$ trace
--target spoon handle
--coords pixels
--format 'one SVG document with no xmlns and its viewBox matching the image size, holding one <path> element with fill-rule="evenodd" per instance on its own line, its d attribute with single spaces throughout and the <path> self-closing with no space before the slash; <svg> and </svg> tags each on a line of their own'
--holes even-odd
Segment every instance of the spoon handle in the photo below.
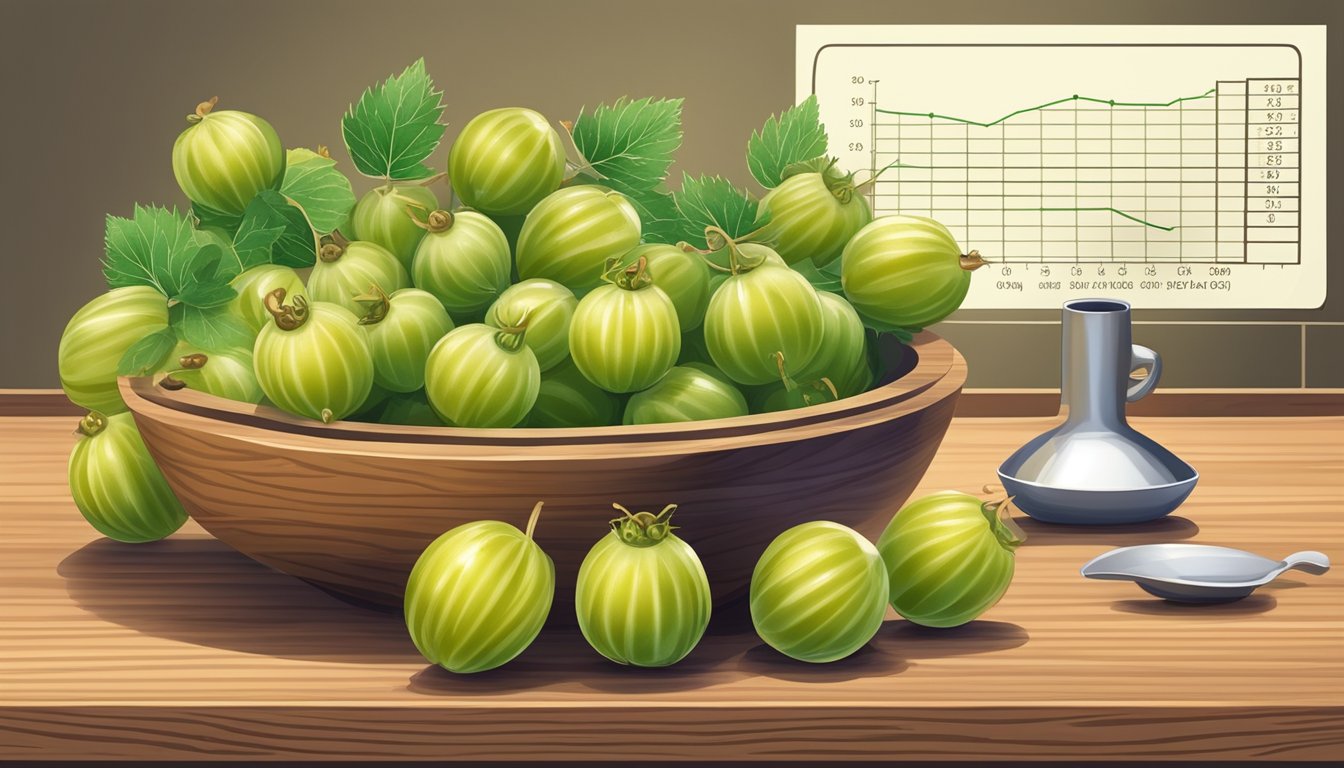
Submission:
<svg viewBox="0 0 1344 768">
<path fill-rule="evenodd" d="M 1315 575 L 1322 575 L 1330 569 L 1330 563 L 1328 557 L 1323 553 L 1316 551 L 1300 551 L 1287 556 L 1284 561 L 1288 569 L 1294 569 Z"/>
</svg>

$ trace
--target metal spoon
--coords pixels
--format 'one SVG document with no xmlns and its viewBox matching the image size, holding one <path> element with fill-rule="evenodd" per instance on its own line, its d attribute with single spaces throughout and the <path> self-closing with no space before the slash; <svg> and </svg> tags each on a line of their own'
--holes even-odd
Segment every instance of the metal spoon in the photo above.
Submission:
<svg viewBox="0 0 1344 768">
<path fill-rule="evenodd" d="M 1119 548 L 1096 557 L 1081 569 L 1082 576 L 1092 579 L 1133 581 L 1150 594 L 1172 601 L 1191 603 L 1221 603 L 1242 599 L 1287 571 L 1294 569 L 1316 575 L 1324 574 L 1330 567 L 1328 556 L 1316 551 L 1296 552 L 1279 561 L 1234 548 L 1204 545 L 1169 543 Z"/>
</svg>

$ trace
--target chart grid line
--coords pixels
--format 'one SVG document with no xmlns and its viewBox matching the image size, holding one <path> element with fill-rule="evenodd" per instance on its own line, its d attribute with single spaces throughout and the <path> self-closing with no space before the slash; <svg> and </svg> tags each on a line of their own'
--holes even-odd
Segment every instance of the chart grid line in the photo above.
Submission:
<svg viewBox="0 0 1344 768">
<path fill-rule="evenodd" d="M 991 26 L 921 28 L 919 42 L 903 27 L 799 27 L 798 98 L 814 94 L 840 165 L 870 170 L 862 190 L 876 217 L 899 213 L 930 217 L 944 224 L 964 251 L 979 250 L 990 262 L 973 279 L 963 306 L 969 309 L 1058 307 L 1061 300 L 1105 295 L 1131 301 L 1136 308 L 1313 308 L 1325 301 L 1324 180 L 1304 171 L 1303 159 L 1320 163 L 1325 142 L 1323 110 L 1308 113 L 1318 121 L 1303 142 L 1301 99 L 1323 97 L 1325 37 L 1323 27 L 1233 28 L 1194 26 L 1163 29 L 1163 42 L 1146 42 L 1150 29 L 1125 27 L 1132 42 L 1112 43 L 1096 28 L 1071 26 L 1022 27 L 1023 40 L 1002 43 Z"/>
<path fill-rule="evenodd" d="M 936 218 L 964 237 L 974 230 L 976 242 L 998 242 L 1002 263 L 1094 262 L 1098 260 L 1194 263 L 1286 263 L 1283 248 L 1294 246 L 1300 260 L 1299 182 L 1300 178 L 1300 77 L 1219 80 L 1197 93 L 1147 101 L 1106 99 L 1077 94 L 1010 111 L 992 119 L 895 108 L 875 80 L 871 88 L 869 165 L 876 177 L 869 196 L 875 213 L 908 213 Z M 1238 209 L 1241 215 L 1239 238 L 1228 233 L 1226 215 Z M 1234 144 L 1242 157 L 1238 167 L 1229 166 L 1226 153 Z M 1241 181 L 1235 208 L 1229 200 L 1227 182 Z M 1141 249 L 1123 227 L 1142 226 Z M 1021 131 L 1023 119 L 1031 120 L 1034 138 Z M 1035 243 L 1035 253 L 1019 248 L 1027 240 Z"/>
</svg>

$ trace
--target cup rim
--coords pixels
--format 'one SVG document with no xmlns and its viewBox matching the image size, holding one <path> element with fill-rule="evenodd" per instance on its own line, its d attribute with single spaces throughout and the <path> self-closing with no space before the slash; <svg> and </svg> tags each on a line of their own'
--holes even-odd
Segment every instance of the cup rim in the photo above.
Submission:
<svg viewBox="0 0 1344 768">
<path fill-rule="evenodd" d="M 1067 311 L 1085 314 L 1105 314 L 1119 312 L 1128 312 L 1132 308 L 1130 303 L 1120 299 L 1102 298 L 1084 298 L 1069 300 L 1064 303 L 1063 308 Z"/>
</svg>

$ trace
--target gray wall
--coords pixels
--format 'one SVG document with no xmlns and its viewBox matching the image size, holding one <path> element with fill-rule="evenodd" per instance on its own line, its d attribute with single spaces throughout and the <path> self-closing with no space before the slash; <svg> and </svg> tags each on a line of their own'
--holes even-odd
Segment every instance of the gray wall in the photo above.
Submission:
<svg viewBox="0 0 1344 768">
<path fill-rule="evenodd" d="M 323 2 L 136 0 L 103 3 L 42 0 L 0 0 L 0 124 L 3 297 L 0 301 L 0 388 L 57 386 L 56 345 L 68 315 L 104 288 L 99 271 L 104 214 L 127 215 L 135 201 L 182 205 L 170 168 L 170 146 L 197 101 L 219 94 L 222 105 L 265 115 L 289 146 L 330 145 L 347 170 L 338 119 L 362 88 L 422 56 L 446 95 L 448 136 L 479 110 L 506 105 L 529 105 L 555 119 L 575 116 L 581 106 L 628 95 L 685 96 L 685 140 L 678 166 L 692 173 L 717 172 L 747 183 L 742 147 L 751 130 L 794 99 L 794 25 L 802 23 L 1266 23 L 1323 23 L 1344 19 L 1344 2 L 1308 2 L 1131 0 L 1113 3 L 1022 0 L 1015 2 L 898 2 L 675 0 L 659 3 L 487 0 L 472 2 Z M 1321 310 L 1273 312 L 1143 312 L 1135 340 L 1163 351 L 1167 383 L 1176 386 L 1300 386 L 1344 386 L 1344 327 L 1300 324 L 1344 321 L 1344 262 L 1334 257 L 1329 272 L 1329 300 Z M 971 360 L 972 386 L 1050 386 L 1057 381 L 1059 339 L 1053 311 L 961 314 L 956 318 L 1001 320 L 993 325 L 946 325 L 941 328 Z M 1340 125 L 1344 57 L 1333 34 L 1330 123 Z M 1332 199 L 1331 243 L 1344 243 L 1337 194 Z M 1167 324 L 1173 321 L 1238 320 L 1245 325 Z M 1344 151 L 1329 158 L 1336 177 L 1344 179 Z"/>
</svg>

